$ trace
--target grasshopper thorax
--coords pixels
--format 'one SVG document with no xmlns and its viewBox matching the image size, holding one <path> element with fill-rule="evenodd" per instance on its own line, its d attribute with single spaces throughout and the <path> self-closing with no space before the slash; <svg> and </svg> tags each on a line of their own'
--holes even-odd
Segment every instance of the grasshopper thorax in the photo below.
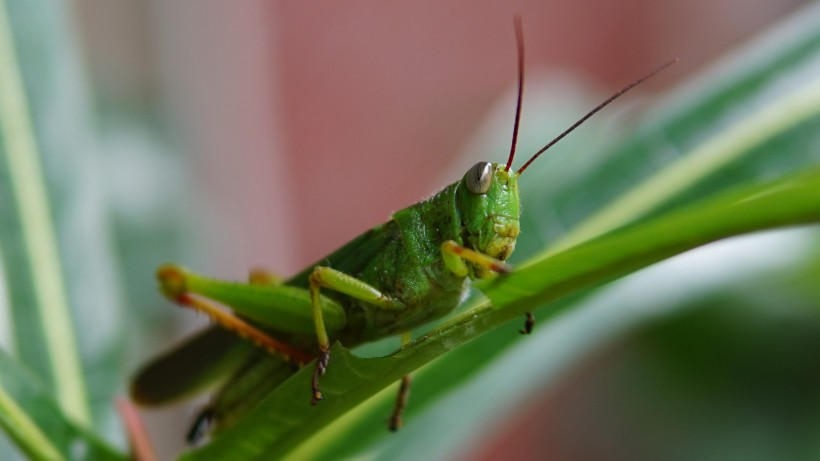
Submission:
<svg viewBox="0 0 820 461">
<path fill-rule="evenodd" d="M 485 255 L 503 261 L 511 254 L 520 231 L 519 222 L 519 196 L 517 182 L 518 173 L 506 169 L 504 164 L 480 162 L 469 169 L 459 184 L 456 198 L 462 225 L 462 239 L 465 246 Z M 472 265 L 470 274 L 472 278 L 485 278 L 491 271 L 483 267 Z"/>
</svg>

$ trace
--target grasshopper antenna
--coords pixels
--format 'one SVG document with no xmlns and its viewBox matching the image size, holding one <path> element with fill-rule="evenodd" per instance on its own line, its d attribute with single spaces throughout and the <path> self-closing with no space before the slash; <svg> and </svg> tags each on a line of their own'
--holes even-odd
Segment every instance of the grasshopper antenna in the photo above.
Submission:
<svg viewBox="0 0 820 461">
<path fill-rule="evenodd" d="M 524 77 L 524 43 L 522 23 L 520 15 L 514 15 L 514 25 L 516 37 L 518 66 L 518 89 L 515 119 L 510 153 L 508 159 L 505 169 L 508 173 L 512 165 L 515 153 L 519 128 L 522 104 Z"/>
<path fill-rule="evenodd" d="M 678 61 L 676 58 L 667 62 L 649 73 L 627 85 L 622 88 L 617 92 L 601 103 L 538 151 L 517 171 L 519 175 L 537 158 L 543 153 L 583 123 L 593 115 L 605 107 L 617 98 L 631 89 L 650 78 Z"/>
</svg>

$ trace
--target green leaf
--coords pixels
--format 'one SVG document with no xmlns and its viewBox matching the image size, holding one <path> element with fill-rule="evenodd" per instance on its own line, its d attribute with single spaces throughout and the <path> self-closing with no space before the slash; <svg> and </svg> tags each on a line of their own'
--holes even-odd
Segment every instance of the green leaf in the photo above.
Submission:
<svg viewBox="0 0 820 461">
<path fill-rule="evenodd" d="M 50 442 L 42 432 L 28 417 L 24 410 L 17 406 L 13 398 L 0 387 L 0 423 L 10 436 L 15 440 L 17 444 L 30 459 L 52 461 L 65 459 Z"/>
<path fill-rule="evenodd" d="M 66 412 L 81 420 L 90 421 L 84 381 L 80 366 L 62 271 L 59 265 L 60 260 L 35 130 L 23 82 L 23 77 L 6 5 L 0 5 L 0 68 L 3 73 L 0 77 L 0 114 L 6 182 L 3 196 L 15 198 L 15 209 L 4 213 L 14 221 L 4 226 L 3 243 L 7 267 L 15 267 L 6 273 L 12 277 L 21 277 L 27 271 L 29 280 L 11 284 L 12 303 L 18 306 L 35 307 L 22 320 L 15 332 L 42 331 L 39 345 L 44 345 L 45 356 L 29 351 L 24 344 L 20 344 L 21 352 L 37 358 L 32 363 L 44 362 L 44 374 L 54 381 Z M 38 323 L 37 327 L 26 323 L 26 317 Z"/>
<path fill-rule="evenodd" d="M 15 440 L 17 444 L 31 459 L 46 460 L 123 460 L 128 459 L 114 450 L 85 429 L 67 419 L 60 408 L 38 380 L 8 357 L 4 351 L 0 350 L 0 425 Z"/>
<path fill-rule="evenodd" d="M 72 26 L 74 18 L 67 3 L 51 0 L 0 0 L 0 198 L 0 284 L 3 296 L 0 340 L 17 363 L 22 363 L 42 383 L 62 413 L 55 421 L 66 420 L 111 435 L 119 431 L 113 409 L 113 396 L 121 385 L 122 345 L 125 339 L 118 316 L 121 303 L 101 181 L 106 177 L 98 171 L 101 163 L 95 140 L 94 122 Z M 12 458 L 6 442 L 0 438 L 0 459 Z M 7 407 L 30 411 L 29 406 L 18 400 L 10 400 Z M 73 446 L 55 444 L 65 457 L 75 454 Z M 40 427 L 45 427 L 36 415 L 26 415 Z M 6 397 L 16 399 L 21 397 L 5 388 Z M 6 430 L 14 432 L 18 425 L 7 425 Z M 44 429 L 47 437 L 56 435 Z"/>
</svg>

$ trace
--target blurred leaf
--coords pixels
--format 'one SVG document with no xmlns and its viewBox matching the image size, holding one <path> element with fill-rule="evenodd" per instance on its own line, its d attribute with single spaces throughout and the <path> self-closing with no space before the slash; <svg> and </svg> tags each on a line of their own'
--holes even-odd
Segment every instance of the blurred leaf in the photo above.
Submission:
<svg viewBox="0 0 820 461">
<path fill-rule="evenodd" d="M 0 387 L 0 423 L 8 434 L 15 440 L 18 447 L 31 459 L 52 461 L 65 459 L 50 442 L 35 424 L 29 419 L 24 410 L 18 407 L 13 398 Z"/>
<path fill-rule="evenodd" d="M 15 360 L 24 364 L 42 381 L 66 416 L 87 428 L 95 427 L 109 436 L 118 432 L 112 401 L 121 380 L 122 325 L 118 320 L 119 299 L 117 274 L 101 186 L 100 162 L 95 144 L 92 113 L 71 26 L 73 19 L 66 3 L 52 0 L 0 1 L 0 198 L 0 251 L 7 317 L 4 341 Z M 1 458 L 10 456 L 0 447 Z"/>
<path fill-rule="evenodd" d="M 62 459 L 98 461 L 128 459 L 102 442 L 88 431 L 66 419 L 62 411 L 38 380 L 8 357 L 4 351 L 0 350 L 0 424 L 17 442 L 24 452 L 33 459 L 55 460 Z"/>
<path fill-rule="evenodd" d="M 83 376 L 79 368 L 78 357 L 57 250 L 57 246 L 35 132 L 32 122 L 10 22 L 4 5 L 0 12 L 0 68 L 2 72 L 0 93 L 4 159 L 3 168 L 5 190 L 3 196 L 16 198 L 3 213 L 6 221 L 2 235 L 7 275 L 11 278 L 8 289 L 12 305 L 22 312 L 13 317 L 21 321 L 15 331 L 21 356 L 27 358 L 49 381 L 53 381 L 65 411 L 84 421 L 90 420 Z M 26 343 L 26 337 L 30 337 L 38 343 Z"/>
<path fill-rule="evenodd" d="M 805 354 L 820 347 L 820 320 L 804 305 L 783 302 L 791 293 L 780 292 L 778 305 L 768 305 L 740 292 L 727 290 L 692 299 L 688 305 L 679 306 L 682 314 L 636 334 L 633 343 L 620 359 L 611 364 L 623 373 L 621 382 L 612 388 L 612 406 L 622 415 L 625 431 L 641 433 L 645 441 L 639 447 L 651 454 L 646 459 L 669 459 L 670 446 L 685 447 L 686 459 L 763 461 L 772 459 L 815 460 L 820 452 L 813 434 L 820 425 L 820 391 L 820 375 L 811 354 Z M 661 421 L 676 421 L 674 431 L 662 424 L 646 424 Z M 779 290 L 775 288 L 767 293 L 768 299 Z M 719 431 L 702 430 L 708 428 L 723 428 Z"/>
</svg>

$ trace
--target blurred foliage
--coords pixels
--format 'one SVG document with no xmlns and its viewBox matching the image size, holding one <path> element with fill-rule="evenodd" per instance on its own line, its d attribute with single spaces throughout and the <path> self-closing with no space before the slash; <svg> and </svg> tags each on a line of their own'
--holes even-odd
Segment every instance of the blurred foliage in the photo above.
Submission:
<svg viewBox="0 0 820 461">
<path fill-rule="evenodd" d="M 99 124 L 92 104 L 68 4 L 57 0 L 9 1 L 0 2 L 0 218 L 0 254 L 2 258 L 2 295 L 0 313 L 0 343 L 3 349 L 3 389 L 68 459 L 120 459 L 100 438 L 124 447 L 124 435 L 113 407 L 114 395 L 123 393 L 125 372 L 132 367 L 126 351 L 150 329 L 140 328 L 138 321 L 150 320 L 145 311 L 127 309 L 121 287 L 140 287 L 140 293 L 128 293 L 128 298 L 137 305 L 162 307 L 149 276 L 157 260 L 178 254 L 176 238 L 182 220 L 172 209 L 174 201 L 158 195 L 179 184 L 166 178 L 175 168 L 152 128 L 134 121 L 117 124 L 114 116 Z M 17 460 L 23 455 L 0 437 L 0 459 Z"/>
</svg>

